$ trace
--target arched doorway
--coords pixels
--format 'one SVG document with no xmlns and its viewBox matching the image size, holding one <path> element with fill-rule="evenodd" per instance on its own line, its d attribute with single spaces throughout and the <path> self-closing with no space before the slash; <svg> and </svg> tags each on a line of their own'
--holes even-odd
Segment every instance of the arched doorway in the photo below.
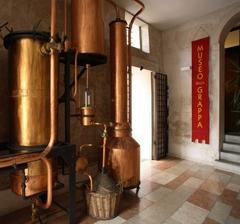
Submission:
<svg viewBox="0 0 240 224">
<path fill-rule="evenodd" d="M 225 40 L 224 48 L 225 52 L 225 72 L 224 76 L 225 96 L 225 123 L 224 128 L 225 136 L 225 140 L 235 143 L 233 142 L 237 141 L 240 137 L 240 24 L 238 23 L 231 29 Z M 240 144 L 240 139 L 239 141 Z"/>
<path fill-rule="evenodd" d="M 240 65 L 240 47 L 229 44 L 230 35 L 232 35 L 234 31 L 238 30 L 240 23 L 240 12 L 237 12 L 226 21 L 221 28 L 219 37 L 220 55 L 219 67 L 220 71 L 220 126 L 219 124 L 220 132 L 220 151 L 219 155 L 221 160 L 226 160 L 232 162 L 240 162 L 239 157 L 240 159 L 240 108 L 238 108 L 238 84 L 237 86 L 238 78 L 237 73 L 235 73 Z M 239 104 L 240 102 L 240 90 L 239 92 Z M 240 38 L 240 30 L 239 32 L 239 40 Z M 239 79 L 239 84 L 240 86 L 240 78 Z"/>
</svg>

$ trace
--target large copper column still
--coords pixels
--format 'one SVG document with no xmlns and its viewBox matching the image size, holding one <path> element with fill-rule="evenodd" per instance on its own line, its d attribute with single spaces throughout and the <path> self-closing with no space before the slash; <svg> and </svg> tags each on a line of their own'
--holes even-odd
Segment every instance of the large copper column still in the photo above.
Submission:
<svg viewBox="0 0 240 224">
<path fill-rule="evenodd" d="M 113 119 L 115 123 L 113 133 L 109 140 L 108 145 L 109 150 L 110 148 L 110 157 L 109 159 L 111 172 L 116 181 L 122 183 L 124 188 L 134 188 L 139 186 L 140 182 L 140 147 L 138 143 L 131 137 L 131 129 L 127 119 L 127 55 L 126 32 L 126 28 L 127 24 L 124 20 L 117 19 L 110 24 L 110 50 L 111 70 L 113 81 L 113 94 L 112 92 L 113 100 Z"/>
<path fill-rule="evenodd" d="M 87 54 L 104 55 L 104 26 L 102 12 L 102 0 L 72 0 L 71 7 L 71 42 L 72 48 L 76 48 L 80 54 Z"/>
<path fill-rule="evenodd" d="M 30 148 L 35 147 L 40 147 L 48 144 L 50 136 L 50 56 L 43 56 L 40 51 L 43 44 L 49 41 L 49 37 L 46 33 L 28 32 L 12 32 L 4 38 L 4 42 L 5 46 L 8 50 L 9 56 L 9 78 L 10 110 L 10 140 L 11 148 L 15 150 L 26 151 Z M 47 186 L 47 173 L 45 164 L 40 160 L 28 163 L 28 168 L 23 171 L 17 171 L 11 174 L 11 185 L 12 191 L 19 195 L 30 196 L 46 190 Z M 24 178 L 27 178 L 25 184 L 25 192 L 24 194 L 22 186 Z M 53 182 L 56 180 L 57 172 L 56 169 L 53 173 Z"/>
<path fill-rule="evenodd" d="M 50 128 L 49 118 L 50 106 L 49 96 L 50 80 L 50 57 L 41 55 L 40 50 L 43 43 L 49 41 L 49 35 L 43 33 L 21 32 L 14 32 L 6 36 L 4 40 L 5 46 L 8 50 L 9 56 L 9 68 L 10 118 L 10 143 L 17 146 L 36 146 L 45 145 L 49 142 Z"/>
</svg>

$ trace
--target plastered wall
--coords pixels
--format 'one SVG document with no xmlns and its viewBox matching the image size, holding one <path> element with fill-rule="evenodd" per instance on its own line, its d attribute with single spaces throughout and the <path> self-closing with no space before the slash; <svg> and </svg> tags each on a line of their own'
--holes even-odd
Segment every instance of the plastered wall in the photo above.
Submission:
<svg viewBox="0 0 240 224">
<path fill-rule="evenodd" d="M 219 159 L 219 150 L 221 146 L 221 120 L 220 113 L 221 109 L 220 100 L 221 96 L 220 69 L 220 47 L 219 40 L 223 29 L 229 20 L 235 15 L 240 12 L 240 3 L 231 6 L 185 24 L 168 30 L 162 33 L 163 57 L 164 72 L 168 74 L 169 90 L 169 150 L 170 154 L 187 159 L 199 161 L 206 163 L 213 163 L 215 159 Z M 181 68 L 191 66 L 191 42 L 210 35 L 210 54 L 209 77 L 210 122 L 210 145 L 194 143 L 191 142 L 191 133 L 192 105 L 191 101 L 192 91 L 191 81 L 192 73 L 191 69 L 185 71 L 181 71 Z"/>
</svg>

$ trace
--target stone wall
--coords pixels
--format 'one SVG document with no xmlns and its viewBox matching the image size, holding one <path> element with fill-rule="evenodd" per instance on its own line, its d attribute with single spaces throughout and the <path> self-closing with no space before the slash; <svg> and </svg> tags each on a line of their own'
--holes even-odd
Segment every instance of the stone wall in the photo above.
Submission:
<svg viewBox="0 0 240 224">
<path fill-rule="evenodd" d="M 164 61 L 164 72 L 168 74 L 169 88 L 169 150 L 170 154 L 187 159 L 201 161 L 207 163 L 213 163 L 215 159 L 219 159 L 219 150 L 221 146 L 220 133 L 220 94 L 222 90 L 220 87 L 220 48 L 219 41 L 221 32 L 227 22 L 235 15 L 240 12 L 240 4 L 238 3 L 220 10 L 198 19 L 176 27 L 163 32 L 162 37 Z M 181 67 L 191 66 L 191 42 L 210 35 L 210 50 L 209 85 L 210 115 L 210 145 L 194 143 L 191 142 L 191 120 L 192 116 L 191 99 L 192 94 L 191 89 L 191 70 L 187 71 L 181 71 Z"/>
</svg>

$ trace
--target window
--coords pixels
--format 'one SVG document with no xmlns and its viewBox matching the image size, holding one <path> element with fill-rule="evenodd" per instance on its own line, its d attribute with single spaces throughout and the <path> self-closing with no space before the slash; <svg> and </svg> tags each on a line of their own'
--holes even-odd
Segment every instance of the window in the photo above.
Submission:
<svg viewBox="0 0 240 224">
<path fill-rule="evenodd" d="M 148 24 L 138 19 L 136 19 L 132 27 L 131 41 L 132 47 L 139 49 L 146 53 L 150 53 L 149 36 L 149 29 Z M 133 16 L 126 12 L 125 14 L 125 18 L 128 24 L 129 24 Z M 128 35 L 127 36 L 128 38 Z"/>
</svg>

